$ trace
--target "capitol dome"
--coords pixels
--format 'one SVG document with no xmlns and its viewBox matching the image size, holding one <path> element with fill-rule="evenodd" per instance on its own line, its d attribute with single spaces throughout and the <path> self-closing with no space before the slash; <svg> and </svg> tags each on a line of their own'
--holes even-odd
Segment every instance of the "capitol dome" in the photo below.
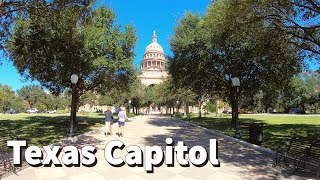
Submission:
<svg viewBox="0 0 320 180">
<path fill-rule="evenodd" d="M 147 46 L 144 53 L 143 58 L 140 62 L 141 75 L 139 77 L 142 83 L 143 84 L 148 86 L 158 84 L 162 82 L 164 77 L 165 79 L 168 75 L 166 68 L 167 64 L 165 55 L 162 47 L 157 42 L 157 37 L 155 31 L 153 33 L 152 39 L 152 43 Z"/>
<path fill-rule="evenodd" d="M 152 43 L 147 46 L 145 50 L 145 53 L 151 52 L 155 52 L 154 51 L 163 53 L 164 52 L 162 47 L 157 42 L 157 37 L 155 31 L 154 32 L 154 33 L 152 37 Z"/>
</svg>

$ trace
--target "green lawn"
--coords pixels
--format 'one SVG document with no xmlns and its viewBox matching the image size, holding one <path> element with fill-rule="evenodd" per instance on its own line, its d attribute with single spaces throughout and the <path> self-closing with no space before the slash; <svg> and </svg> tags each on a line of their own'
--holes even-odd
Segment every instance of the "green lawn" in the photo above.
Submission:
<svg viewBox="0 0 320 180">
<path fill-rule="evenodd" d="M 4 141 L 3 140 L 19 138 L 28 141 L 28 145 L 34 145 L 39 146 L 48 145 L 57 142 L 66 137 L 67 131 L 69 127 L 70 123 L 69 118 L 69 114 L 28 114 L 23 113 L 19 114 L 0 114 L 0 154 L 8 150 Z M 79 114 L 77 115 L 78 125 L 75 125 L 74 130 L 75 135 L 90 131 L 98 128 L 103 126 L 104 122 L 104 114 L 99 114 L 94 113 L 90 114 L 84 115 Z"/>
<path fill-rule="evenodd" d="M 258 122 L 266 123 L 263 128 L 263 134 L 264 136 L 262 146 L 275 150 L 278 146 L 289 141 L 291 135 L 296 135 L 304 137 L 320 137 L 320 116 L 284 116 L 262 115 L 239 115 L 239 123 Z M 201 126 L 206 128 L 214 130 L 220 133 L 232 136 L 234 135 L 234 130 L 230 128 L 229 124 L 231 119 L 231 115 L 226 115 L 222 117 L 216 117 L 212 115 L 208 117 L 202 118 L 192 117 L 190 121 L 193 123 Z M 249 132 L 248 127 L 244 126 L 240 126 L 241 136 L 242 134 L 242 140 L 249 141 Z M 187 117 L 182 119 L 186 121 L 189 121 Z"/>
</svg>

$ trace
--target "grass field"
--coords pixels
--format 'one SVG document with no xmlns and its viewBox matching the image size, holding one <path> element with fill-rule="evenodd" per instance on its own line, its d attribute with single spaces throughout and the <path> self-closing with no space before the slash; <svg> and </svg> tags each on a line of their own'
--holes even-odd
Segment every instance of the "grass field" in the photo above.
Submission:
<svg viewBox="0 0 320 180">
<path fill-rule="evenodd" d="M 295 135 L 305 137 L 320 137 L 320 116 L 302 116 L 304 115 L 297 116 L 273 115 L 239 115 L 239 123 L 245 123 L 256 122 L 265 123 L 263 127 L 263 141 L 262 146 L 275 150 L 278 146 L 284 143 L 287 143 L 291 136 Z M 229 126 L 231 119 L 231 115 L 221 117 L 217 117 L 213 116 L 198 118 L 193 116 L 190 120 L 193 123 L 209 129 L 211 129 L 223 134 L 230 136 L 234 136 L 234 130 L 229 128 L 231 127 Z M 249 128 L 246 126 L 240 126 L 241 136 L 242 134 L 242 140 L 249 141 Z M 182 119 L 186 121 L 189 121 L 188 117 Z"/>
<path fill-rule="evenodd" d="M 28 114 L 23 113 L 19 114 L 0 114 L 0 154 L 8 150 L 6 146 L 6 140 L 16 139 L 16 138 L 20 139 L 27 140 L 28 145 L 32 145 L 41 146 L 51 144 L 55 142 L 59 142 L 61 139 L 65 138 L 70 124 L 69 118 L 70 114 Z M 94 113 L 85 115 L 78 114 L 77 117 L 78 125 L 75 125 L 74 133 L 75 135 L 90 131 L 98 128 L 103 126 L 104 122 L 104 114 L 99 114 Z"/>
</svg>

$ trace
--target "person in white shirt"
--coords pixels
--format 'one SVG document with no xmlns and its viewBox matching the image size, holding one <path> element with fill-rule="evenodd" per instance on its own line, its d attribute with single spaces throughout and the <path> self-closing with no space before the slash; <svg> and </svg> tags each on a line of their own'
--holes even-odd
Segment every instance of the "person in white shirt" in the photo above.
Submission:
<svg viewBox="0 0 320 180">
<path fill-rule="evenodd" d="M 118 131 L 118 136 L 122 136 L 121 137 L 123 136 L 125 123 L 126 118 L 126 114 L 123 109 L 121 109 L 118 114 L 118 122 L 119 126 Z"/>
</svg>

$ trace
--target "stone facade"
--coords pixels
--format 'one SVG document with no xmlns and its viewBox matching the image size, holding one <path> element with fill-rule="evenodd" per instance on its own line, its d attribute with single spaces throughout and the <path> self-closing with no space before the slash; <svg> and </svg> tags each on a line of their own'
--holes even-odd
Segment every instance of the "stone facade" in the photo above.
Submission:
<svg viewBox="0 0 320 180">
<path fill-rule="evenodd" d="M 164 53 L 163 48 L 157 42 L 157 37 L 155 31 L 152 37 L 152 43 L 147 46 L 142 60 L 141 59 L 140 65 L 141 73 L 139 77 L 142 83 L 143 84 L 147 86 L 152 86 L 161 83 L 163 79 L 167 77 L 168 76 L 167 67 L 166 57 Z"/>
</svg>

